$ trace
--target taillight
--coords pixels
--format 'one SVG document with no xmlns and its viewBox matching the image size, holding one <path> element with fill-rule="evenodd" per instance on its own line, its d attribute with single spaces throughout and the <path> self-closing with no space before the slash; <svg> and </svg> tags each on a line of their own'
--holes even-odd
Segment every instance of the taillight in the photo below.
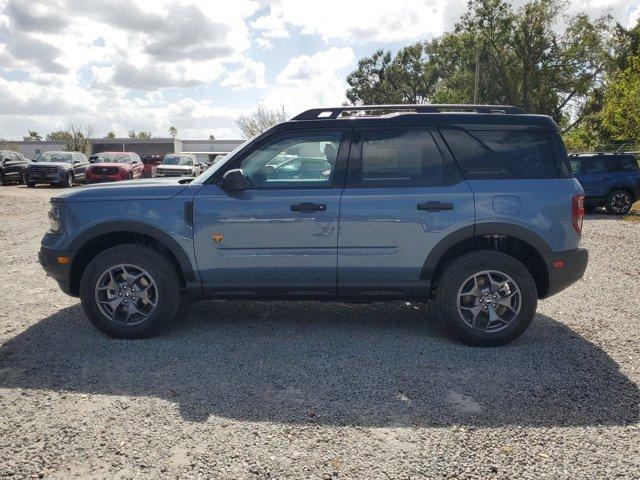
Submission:
<svg viewBox="0 0 640 480">
<path fill-rule="evenodd" d="M 575 194 L 572 198 L 572 220 L 573 226 L 578 233 L 581 234 L 584 216 L 585 212 L 584 203 L 585 194 Z"/>
</svg>

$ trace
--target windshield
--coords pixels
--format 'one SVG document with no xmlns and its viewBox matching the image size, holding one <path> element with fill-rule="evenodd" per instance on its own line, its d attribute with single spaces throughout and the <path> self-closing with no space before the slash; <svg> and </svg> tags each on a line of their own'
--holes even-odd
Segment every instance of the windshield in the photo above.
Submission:
<svg viewBox="0 0 640 480">
<path fill-rule="evenodd" d="M 96 154 L 95 157 L 94 163 L 130 163 L 130 158 L 128 155 L 108 154 Z"/>
<path fill-rule="evenodd" d="M 181 166 L 189 165 L 187 166 L 193 165 L 193 158 L 190 156 L 168 155 L 164 157 L 163 165 L 183 165 Z"/>
<path fill-rule="evenodd" d="M 63 152 L 43 152 L 36 160 L 36 162 L 41 162 L 62 163 L 72 163 L 72 154 Z"/>
<path fill-rule="evenodd" d="M 226 163 L 230 159 L 238 152 L 242 149 L 257 137 L 257 136 L 247 140 L 238 146 L 233 150 L 222 157 L 216 158 L 216 162 L 209 168 L 195 179 L 192 183 L 202 184 Z"/>
</svg>

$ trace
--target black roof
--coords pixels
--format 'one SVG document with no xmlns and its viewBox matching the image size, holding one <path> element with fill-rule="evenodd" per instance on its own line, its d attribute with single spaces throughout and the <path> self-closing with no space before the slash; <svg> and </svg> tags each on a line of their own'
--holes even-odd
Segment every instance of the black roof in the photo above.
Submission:
<svg viewBox="0 0 640 480">
<path fill-rule="evenodd" d="M 448 105 L 374 105 L 331 107 L 310 109 L 275 127 L 274 130 L 296 128 L 367 126 L 459 126 L 469 129 L 481 130 L 500 129 L 537 129 L 557 131 L 558 127 L 550 116 L 530 114 L 519 108 L 511 106 L 495 105 Z"/>
</svg>

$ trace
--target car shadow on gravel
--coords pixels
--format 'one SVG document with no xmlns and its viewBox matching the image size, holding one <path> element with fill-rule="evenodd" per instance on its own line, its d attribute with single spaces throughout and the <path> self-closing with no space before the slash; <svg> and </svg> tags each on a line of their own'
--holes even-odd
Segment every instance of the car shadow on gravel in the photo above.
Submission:
<svg viewBox="0 0 640 480">
<path fill-rule="evenodd" d="M 618 366 L 604 351 L 554 319 L 539 314 L 526 335 L 507 347 L 488 349 L 466 347 L 442 336 L 433 326 L 423 306 L 400 304 L 347 305 L 330 303 L 266 302 L 202 302 L 184 308 L 182 318 L 160 337 L 137 341 L 111 340 L 91 327 L 78 305 L 60 311 L 35 324 L 0 347 L 0 387 L 159 398 L 176 403 L 184 420 L 202 422 L 212 415 L 238 420 L 304 424 L 375 426 L 527 426 L 626 425 L 638 422 L 640 397 L 639 388 L 620 372 Z"/>
</svg>

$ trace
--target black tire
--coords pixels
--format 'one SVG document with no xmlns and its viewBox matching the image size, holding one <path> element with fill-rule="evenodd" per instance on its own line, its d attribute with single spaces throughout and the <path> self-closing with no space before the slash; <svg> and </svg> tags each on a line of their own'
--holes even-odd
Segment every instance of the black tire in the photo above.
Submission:
<svg viewBox="0 0 640 480">
<path fill-rule="evenodd" d="M 63 184 L 61 185 L 65 188 L 70 188 L 74 186 L 74 177 L 73 173 L 68 173 Z"/>
<path fill-rule="evenodd" d="M 0 186 L 4 185 L 4 175 L 1 171 L 0 174 Z"/>
<path fill-rule="evenodd" d="M 92 259 L 83 272 L 80 285 L 80 298 L 84 312 L 92 323 L 103 332 L 112 337 L 125 339 L 144 338 L 155 335 L 173 319 L 180 305 L 181 297 L 181 286 L 178 274 L 172 263 L 164 255 L 153 249 L 138 245 L 129 244 L 112 247 L 102 252 Z M 110 319 L 101 311 L 96 298 L 96 287 L 104 272 L 113 267 L 122 264 L 132 265 L 146 271 L 153 279 L 157 287 L 156 308 L 143 322 L 132 325 L 114 321 Z"/>
<path fill-rule="evenodd" d="M 37 185 L 36 184 L 35 182 L 28 182 L 26 183 L 27 187 L 32 188 L 33 188 Z"/>
<path fill-rule="evenodd" d="M 605 207 L 607 212 L 614 215 L 626 215 L 630 211 L 634 201 L 633 197 L 628 191 L 621 189 L 617 189 L 610 192 L 607 196 Z"/>
<path fill-rule="evenodd" d="M 436 314 L 441 328 L 448 334 L 471 346 L 487 347 L 504 345 L 519 337 L 528 327 L 533 319 L 537 308 L 537 290 L 535 282 L 529 270 L 515 258 L 500 252 L 488 250 L 480 250 L 463 254 L 448 264 L 438 280 L 436 290 L 435 300 Z M 519 311 L 510 321 L 507 326 L 498 331 L 488 332 L 473 327 L 466 323 L 458 309 L 458 292 L 467 282 L 470 276 L 488 270 L 492 270 L 508 275 L 520 289 L 520 296 Z"/>
</svg>

